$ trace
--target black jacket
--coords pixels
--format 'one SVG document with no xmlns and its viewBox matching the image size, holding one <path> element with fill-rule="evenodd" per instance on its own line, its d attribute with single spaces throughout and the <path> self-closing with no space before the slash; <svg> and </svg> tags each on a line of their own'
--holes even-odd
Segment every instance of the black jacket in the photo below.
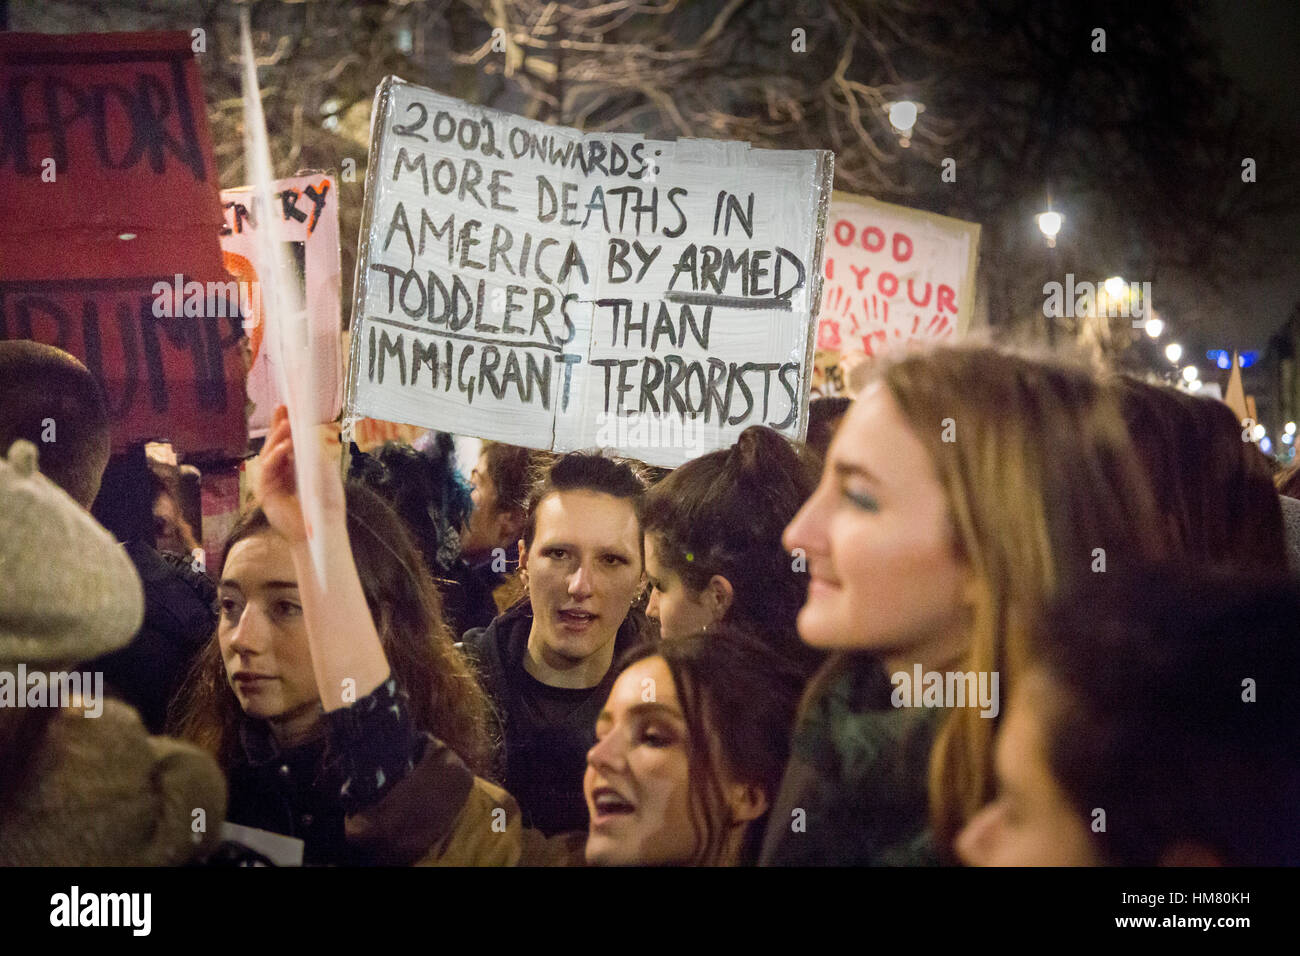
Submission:
<svg viewBox="0 0 1300 956">
<path fill-rule="evenodd" d="M 490 558 L 471 565 L 459 558 L 440 580 L 443 599 L 444 617 L 458 642 L 468 631 L 488 627 L 497 616 L 497 606 L 494 597 L 494 590 L 504 582 L 508 574 L 517 568 L 517 562 L 508 563 L 506 573 L 492 571 L 494 560 Z"/>
<path fill-rule="evenodd" d="M 192 569 L 187 560 L 161 553 L 142 541 L 132 540 L 124 546 L 141 579 L 145 598 L 145 616 L 140 630 L 128 645 L 86 665 L 88 669 L 102 672 L 110 692 L 138 710 L 150 734 L 163 734 L 167 708 L 205 644 L 212 639 L 218 620 L 215 604 L 218 591 L 208 576 Z"/>
<path fill-rule="evenodd" d="M 240 717 L 238 749 L 227 771 L 229 786 L 228 821 L 304 840 L 304 865 L 406 865 L 423 856 L 452 831 L 474 783 L 474 775 L 448 746 L 414 726 L 409 700 L 393 678 L 351 706 L 324 714 L 312 738 L 292 747 L 281 748 L 266 721 Z"/>
<path fill-rule="evenodd" d="M 601 682 L 590 689 L 588 696 L 561 723 L 549 725 L 534 724 L 520 698 L 531 678 L 523 667 L 533 612 L 525 599 L 484 627 L 468 631 L 459 645 L 473 663 L 502 720 L 505 749 L 504 786 L 520 805 L 524 826 L 537 829 L 548 835 L 588 828 L 588 815 L 582 788 L 587 753 L 595 742 L 595 722 L 616 680 L 619 656 L 645 636 L 644 618 L 635 610 L 629 613 L 616 635 L 613 663 Z"/>
</svg>

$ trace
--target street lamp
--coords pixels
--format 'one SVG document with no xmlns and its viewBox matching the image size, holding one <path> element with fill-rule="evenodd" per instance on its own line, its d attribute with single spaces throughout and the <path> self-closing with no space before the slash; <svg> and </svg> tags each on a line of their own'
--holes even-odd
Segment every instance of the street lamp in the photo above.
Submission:
<svg viewBox="0 0 1300 956">
<path fill-rule="evenodd" d="M 1104 288 L 1108 296 L 1113 299 L 1119 299 L 1124 295 L 1127 290 L 1127 284 L 1123 278 L 1119 276 L 1114 276 L 1107 279 L 1104 284 Z"/>
<path fill-rule="evenodd" d="M 1189 383 L 1190 383 L 1199 379 L 1199 369 L 1194 365 L 1189 365 L 1183 369 L 1182 374 L 1183 379 Z"/>
<path fill-rule="evenodd" d="M 1181 345 L 1175 342 L 1168 345 L 1165 349 L 1165 355 L 1168 361 L 1172 364 L 1177 364 L 1182 356 L 1183 350 Z"/>
<path fill-rule="evenodd" d="M 1050 210 L 1040 214 L 1036 218 L 1038 226 L 1045 237 L 1049 248 L 1055 248 L 1056 237 L 1059 233 L 1063 223 L 1063 216 L 1059 213 Z"/>
<path fill-rule="evenodd" d="M 906 149 L 910 145 L 910 137 L 919 113 L 924 108 L 919 104 L 907 100 L 894 102 L 888 105 L 888 116 L 891 124 L 900 137 L 900 145 Z"/>
<path fill-rule="evenodd" d="M 1164 325 L 1163 320 L 1154 317 L 1147 320 L 1144 327 L 1146 333 L 1150 338 L 1155 339 L 1161 335 L 1164 329 Z"/>
</svg>

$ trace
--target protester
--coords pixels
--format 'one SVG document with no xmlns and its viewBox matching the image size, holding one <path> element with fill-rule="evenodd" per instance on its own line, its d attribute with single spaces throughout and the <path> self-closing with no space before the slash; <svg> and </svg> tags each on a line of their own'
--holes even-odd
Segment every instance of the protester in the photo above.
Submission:
<svg viewBox="0 0 1300 956">
<path fill-rule="evenodd" d="M 220 588 L 221 620 L 173 714 L 177 729 L 215 755 L 230 779 L 230 821 L 304 840 L 306 864 L 505 863 L 518 848 L 518 812 L 508 795 L 473 774 L 491 762 L 486 699 L 444 630 L 437 591 L 400 519 L 375 494 L 356 484 L 344 489 L 335 464 L 325 463 L 321 476 L 327 566 L 319 579 L 308 548 L 306 528 L 294 491 L 293 448 L 286 412 L 279 408 L 262 453 L 258 507 L 243 517 L 229 538 Z M 508 827 L 490 826 L 495 809 Z"/>
<path fill-rule="evenodd" d="M 191 557 L 168 562 L 154 549 L 154 479 L 141 444 L 110 460 L 110 426 L 102 390 L 93 376 L 75 357 L 51 346 L 21 340 L 0 342 L 0 448 L 19 437 L 34 442 L 48 466 L 46 474 L 76 500 L 121 540 L 145 587 L 145 621 L 128 645 L 87 665 L 102 673 L 112 692 L 137 710 L 151 733 L 161 733 L 168 704 L 217 619 L 211 605 L 215 594 L 210 582 L 190 565 Z"/>
<path fill-rule="evenodd" d="M 0 451 L 6 450 L 18 439 L 27 439 L 40 450 L 42 474 L 72 496 L 85 509 L 89 510 L 97 495 L 110 455 L 110 427 L 102 390 L 90 372 L 74 356 L 56 347 L 25 340 L 0 340 Z"/>
<path fill-rule="evenodd" d="M 1121 376 L 1114 382 L 1133 443 L 1148 473 L 1161 515 L 1183 552 L 1203 566 L 1217 566 L 1283 572 L 1287 566 L 1287 550 L 1281 509 L 1265 457 L 1254 443 L 1242 439 L 1242 427 L 1224 402 Z"/>
<path fill-rule="evenodd" d="M 83 661 L 127 644 L 139 626 L 145 606 L 140 581 L 119 544 L 84 511 L 85 499 L 96 482 L 82 484 L 83 501 L 77 502 L 37 472 L 37 447 L 20 439 L 0 462 L 0 637 L 0 866 L 106 866 L 177 865 L 201 858 L 213 848 L 225 813 L 225 786 L 216 764 L 204 753 L 180 742 L 149 736 L 131 707 L 102 697 L 102 682 Z"/>
<path fill-rule="evenodd" d="M 837 432 L 818 488 L 785 532 L 784 544 L 806 552 L 811 583 L 797 629 L 808 644 L 838 652 L 809 688 L 785 779 L 769 824 L 762 857 L 767 864 L 908 864 L 946 858 L 955 830 L 988 799 L 999 697 L 1016 686 L 1028 636 L 1057 587 L 1099 570 L 1123 574 L 1135 555 L 1163 550 L 1152 499 L 1112 395 L 1082 370 L 974 345 L 907 355 L 878 365 Z M 926 703 L 911 675 L 966 673 L 981 690 L 961 702 L 948 696 Z M 926 786 L 932 743 L 934 768 Z"/>
<path fill-rule="evenodd" d="M 596 722 L 596 742 L 588 754 L 583 788 L 591 817 L 585 855 L 589 863 L 600 865 L 751 865 L 756 862 L 763 828 L 787 758 L 797 703 L 806 674 L 781 652 L 737 627 L 723 622 L 708 631 L 638 646 L 622 659 L 620 673 Z"/>
<path fill-rule="evenodd" d="M 680 466 L 647 492 L 641 507 L 647 576 L 651 591 L 647 614 L 659 620 L 661 636 L 669 638 L 706 630 L 721 621 L 734 622 L 801 664 L 810 676 L 825 656 L 801 643 L 794 623 L 806 593 L 807 579 L 803 561 L 782 548 L 781 533 L 817 485 L 817 466 L 811 456 L 770 428 L 753 425 L 742 432 L 734 446 L 705 454 Z"/>
<path fill-rule="evenodd" d="M 170 466 L 159 466 L 151 463 L 153 502 L 153 548 L 166 558 L 178 558 L 191 563 L 201 547 L 192 527 L 183 514 L 179 491 L 179 470 Z"/>
<path fill-rule="evenodd" d="M 466 633 L 463 646 L 476 665 L 503 721 L 505 746 L 504 784 L 523 810 L 525 824 L 548 835 L 586 829 L 588 820 L 581 784 L 587 753 L 593 742 L 596 717 L 608 697 L 616 676 L 611 666 L 617 654 L 639 642 L 644 620 L 631 608 L 644 586 L 641 531 L 636 513 L 644 485 L 630 464 L 593 454 L 573 453 L 559 457 L 532 491 L 519 545 L 520 568 L 527 584 L 527 597 L 484 628 Z"/>
<path fill-rule="evenodd" d="M 485 442 L 471 476 L 471 495 L 473 506 L 461 536 L 461 554 L 463 561 L 453 576 L 463 591 L 463 611 L 454 625 L 459 635 L 473 628 L 486 627 L 497 614 L 510 606 L 519 591 L 511 586 L 518 568 L 518 543 L 525 518 L 530 488 L 532 452 L 524 448 L 497 442 Z"/>
<path fill-rule="evenodd" d="M 434 438 L 424 443 L 421 450 L 398 442 L 388 442 L 366 454 L 353 443 L 349 464 L 349 479 L 364 484 L 386 501 L 404 522 L 439 587 L 444 615 L 452 627 L 453 637 L 459 637 L 458 623 L 465 600 L 460 587 L 453 579 L 462 563 L 458 529 L 471 508 L 470 495 L 457 470 L 452 437 L 438 432 Z"/>
<path fill-rule="evenodd" d="M 1300 678 L 1300 588 L 1281 576 L 1180 574 L 1163 571 L 1140 578 L 1099 577 L 1056 611 L 1032 669 L 1018 685 L 997 743 L 998 796 L 963 829 L 956 846 L 965 862 L 980 865 L 1300 865 L 1300 707 L 1293 690 Z"/>
</svg>

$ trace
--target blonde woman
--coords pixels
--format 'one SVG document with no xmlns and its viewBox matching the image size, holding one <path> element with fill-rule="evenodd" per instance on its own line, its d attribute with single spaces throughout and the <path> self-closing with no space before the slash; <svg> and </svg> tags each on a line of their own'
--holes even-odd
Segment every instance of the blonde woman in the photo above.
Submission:
<svg viewBox="0 0 1300 956">
<path fill-rule="evenodd" d="M 1028 635 L 1063 582 L 1092 573 L 1122 574 L 1141 557 L 1159 557 L 1164 549 L 1154 516 L 1152 497 L 1111 394 L 1083 369 L 1033 360 L 980 345 L 909 355 L 877 367 L 835 435 L 819 487 L 785 531 L 784 545 L 807 559 L 811 587 L 797 623 L 803 641 L 836 652 L 808 689 L 787 772 L 765 836 L 762 862 L 769 864 L 918 864 L 947 860 L 955 831 L 992 795 L 992 745 L 1002 705 L 1023 666 Z"/>
</svg>

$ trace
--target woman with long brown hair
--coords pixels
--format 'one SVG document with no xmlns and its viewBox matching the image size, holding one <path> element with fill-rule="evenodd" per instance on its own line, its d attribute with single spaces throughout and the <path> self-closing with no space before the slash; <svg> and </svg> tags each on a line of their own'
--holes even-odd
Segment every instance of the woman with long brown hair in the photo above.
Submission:
<svg viewBox="0 0 1300 956">
<path fill-rule="evenodd" d="M 1140 557 L 1158 558 L 1164 550 L 1151 493 L 1111 393 L 1084 369 L 1016 356 L 989 347 L 963 346 L 901 357 L 878 367 L 836 433 L 819 487 L 785 532 L 785 545 L 806 552 L 811 583 L 797 626 L 806 643 L 837 652 L 810 686 L 785 779 L 764 840 L 763 862 L 778 864 L 909 864 L 948 858 L 955 831 L 992 795 L 992 745 L 1001 703 L 1023 669 L 1029 637 L 1053 594 L 1067 581 L 1094 573 L 1121 574 Z"/>
<path fill-rule="evenodd" d="M 590 820 L 585 849 L 586 860 L 593 865 L 754 865 L 765 823 L 784 770 L 798 699 L 807 678 L 803 667 L 777 647 L 729 623 L 719 623 L 708 630 L 635 646 L 618 663 L 621 671 L 596 721 L 596 743 L 588 753 L 584 789 Z"/>
<path fill-rule="evenodd" d="M 327 594 L 310 560 L 305 525 L 294 491 L 293 440 L 281 409 L 264 448 L 258 506 L 242 518 L 228 541 L 219 592 L 221 618 L 216 633 L 172 710 L 175 730 L 215 755 L 230 780 L 229 821 L 304 840 L 304 863 L 508 862 L 516 849 L 487 818 L 497 808 L 516 818 L 517 810 L 507 794 L 473 775 L 491 763 L 487 698 L 453 645 L 443 623 L 438 592 L 401 520 L 380 498 L 362 486 L 345 487 L 332 467 L 321 476 L 325 489 L 327 562 L 336 562 L 324 579 L 333 585 Z M 511 819 L 512 839 L 517 845 L 518 820 Z"/>
<path fill-rule="evenodd" d="M 731 447 L 711 452 L 682 464 L 646 493 L 640 508 L 648 582 L 651 588 L 647 615 L 658 620 L 663 638 L 687 635 L 726 622 L 742 627 L 812 673 L 825 656 L 800 641 L 794 624 L 808 585 L 802 562 L 783 548 L 780 534 L 817 486 L 817 463 L 810 453 L 766 426 L 749 426 Z"/>
</svg>

